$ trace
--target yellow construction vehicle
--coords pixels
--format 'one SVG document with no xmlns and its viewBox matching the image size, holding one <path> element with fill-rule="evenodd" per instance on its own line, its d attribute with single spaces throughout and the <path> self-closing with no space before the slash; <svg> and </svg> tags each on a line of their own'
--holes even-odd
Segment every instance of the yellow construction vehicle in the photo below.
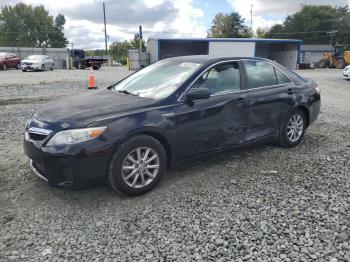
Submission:
<svg viewBox="0 0 350 262">
<path fill-rule="evenodd" d="M 346 67 L 346 66 L 350 64 L 350 45 L 335 45 L 334 48 L 334 52 L 332 53 L 324 53 L 324 58 L 320 60 L 317 64 L 318 69 L 319 68 L 331 68 L 342 69 Z"/>
</svg>

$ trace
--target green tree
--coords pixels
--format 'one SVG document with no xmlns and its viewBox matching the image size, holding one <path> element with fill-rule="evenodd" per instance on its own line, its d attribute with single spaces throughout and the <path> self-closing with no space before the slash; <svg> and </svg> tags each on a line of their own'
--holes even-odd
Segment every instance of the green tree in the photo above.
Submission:
<svg viewBox="0 0 350 262">
<path fill-rule="evenodd" d="M 337 43 L 342 44 L 350 44 L 350 13 L 349 6 L 344 6 L 346 7 L 340 7 L 336 9 L 335 20 L 333 29 L 337 32 L 334 37 L 333 40 L 333 44 Z"/>
<path fill-rule="evenodd" d="M 96 49 L 92 50 L 86 50 L 86 55 L 89 56 L 101 56 L 105 55 L 105 50 L 103 49 Z"/>
<path fill-rule="evenodd" d="M 259 38 L 268 38 L 269 36 L 269 28 L 267 27 L 260 27 L 258 28 L 257 28 L 256 32 L 256 36 Z"/>
<path fill-rule="evenodd" d="M 272 38 L 293 38 L 302 39 L 307 44 L 333 44 L 337 42 L 343 44 L 350 43 L 350 13 L 348 7 L 343 7 L 333 8 L 332 6 L 324 5 L 320 6 L 310 5 L 306 5 L 302 7 L 301 11 L 287 17 L 282 25 L 274 25 L 268 33 L 268 36 Z M 332 34 L 329 32 L 335 32 Z"/>
<path fill-rule="evenodd" d="M 123 63 L 121 64 L 126 64 L 126 60 L 129 48 L 130 49 L 139 49 L 139 36 L 136 34 L 132 40 L 128 41 L 127 40 L 113 43 L 109 46 L 109 54 L 117 61 Z M 142 40 L 142 50 L 145 51 L 146 49 L 144 40 Z"/>
<path fill-rule="evenodd" d="M 43 6 L 34 6 L 20 3 L 13 6 L 7 5 L 1 8 L 0 13 L 0 45 L 5 46 L 47 47 L 65 47 L 67 43 L 67 39 L 64 37 L 63 28 L 64 30 L 65 19 L 63 15 L 59 14 L 54 21 L 53 17 L 48 12 Z"/>
<path fill-rule="evenodd" d="M 239 13 L 235 12 L 229 14 L 218 13 L 214 18 L 212 22 L 212 26 L 210 28 L 207 33 L 207 37 L 214 38 L 243 38 L 252 36 L 250 29 L 244 24 L 245 20 L 241 17 Z"/>
<path fill-rule="evenodd" d="M 140 39 L 138 34 L 135 34 L 133 39 L 129 42 L 129 49 L 139 49 L 140 47 Z M 145 42 L 143 38 L 142 40 L 142 49 L 144 52 L 145 48 Z"/>
</svg>

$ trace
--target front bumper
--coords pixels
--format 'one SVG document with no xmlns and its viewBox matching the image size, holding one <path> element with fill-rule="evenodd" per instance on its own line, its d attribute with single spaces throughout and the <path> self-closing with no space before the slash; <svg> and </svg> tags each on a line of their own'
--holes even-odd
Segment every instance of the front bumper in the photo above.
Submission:
<svg viewBox="0 0 350 262">
<path fill-rule="evenodd" d="M 111 148 L 104 147 L 96 149 L 88 148 L 83 148 L 80 144 L 80 148 L 76 148 L 68 153 L 62 153 L 62 150 L 57 150 L 53 148 L 42 147 L 38 141 L 24 140 L 24 152 L 29 158 L 29 165 L 32 170 L 38 177 L 47 182 L 51 186 L 69 189 L 80 189 L 89 188 L 103 184 L 106 180 L 108 161 L 112 152 Z"/>
<path fill-rule="evenodd" d="M 28 65 L 22 64 L 21 67 L 22 70 L 41 70 L 41 66 L 37 65 Z"/>
<path fill-rule="evenodd" d="M 29 164 L 31 169 L 36 176 L 38 176 L 38 177 L 46 182 L 48 182 L 48 180 L 45 176 L 45 173 L 43 173 L 37 163 L 38 162 L 36 162 L 31 159 L 29 159 Z"/>
<path fill-rule="evenodd" d="M 350 71 L 344 71 L 343 73 L 343 77 L 347 79 L 350 79 Z"/>
</svg>

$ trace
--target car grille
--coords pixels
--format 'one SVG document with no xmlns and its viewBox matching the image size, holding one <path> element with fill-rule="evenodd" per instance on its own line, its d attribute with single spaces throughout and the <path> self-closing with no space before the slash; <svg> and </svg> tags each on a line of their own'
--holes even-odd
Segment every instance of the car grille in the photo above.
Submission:
<svg viewBox="0 0 350 262">
<path fill-rule="evenodd" d="M 27 132 L 30 140 L 39 141 L 43 141 L 52 131 L 50 130 L 38 128 L 32 127 L 30 128 L 29 128 Z"/>
<path fill-rule="evenodd" d="M 24 62 L 25 65 L 32 65 L 33 63 L 28 62 Z"/>
<path fill-rule="evenodd" d="M 29 136 L 31 140 L 40 141 L 44 140 L 47 136 L 47 135 L 35 133 L 28 132 Z"/>
</svg>

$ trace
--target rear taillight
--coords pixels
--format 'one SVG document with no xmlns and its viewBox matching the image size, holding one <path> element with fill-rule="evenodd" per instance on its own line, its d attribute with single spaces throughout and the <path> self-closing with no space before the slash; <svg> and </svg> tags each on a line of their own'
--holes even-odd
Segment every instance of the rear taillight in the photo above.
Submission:
<svg viewBox="0 0 350 262">
<path fill-rule="evenodd" d="M 317 84 L 315 87 L 316 94 L 319 95 L 320 95 L 321 90 L 319 86 Z"/>
</svg>

